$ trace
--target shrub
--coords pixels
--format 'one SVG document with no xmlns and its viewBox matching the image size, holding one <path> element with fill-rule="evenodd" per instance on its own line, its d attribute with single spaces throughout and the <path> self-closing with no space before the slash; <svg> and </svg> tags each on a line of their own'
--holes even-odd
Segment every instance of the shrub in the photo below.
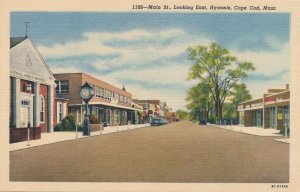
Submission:
<svg viewBox="0 0 300 192">
<path fill-rule="evenodd" d="M 76 125 L 75 118 L 72 114 L 68 114 L 61 122 L 62 123 L 57 124 L 54 129 L 56 131 L 72 131 L 76 130 Z"/>
<path fill-rule="evenodd" d="M 92 124 L 98 124 L 101 122 L 97 119 L 99 118 L 96 118 L 94 114 L 90 114 L 89 117 L 89 122 Z"/>
</svg>

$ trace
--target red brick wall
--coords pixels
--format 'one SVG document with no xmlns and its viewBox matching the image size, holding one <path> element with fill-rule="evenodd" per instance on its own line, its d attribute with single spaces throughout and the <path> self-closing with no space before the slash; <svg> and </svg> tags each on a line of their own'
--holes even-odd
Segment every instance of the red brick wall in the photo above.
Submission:
<svg viewBox="0 0 300 192">
<path fill-rule="evenodd" d="M 44 119 L 44 123 L 40 123 L 41 131 L 42 132 L 47 132 L 47 125 L 48 109 L 48 94 L 47 85 L 45 85 L 41 84 L 40 87 L 40 95 L 44 95 L 43 96 L 45 100 L 45 105 L 44 114 L 45 112 Z M 39 110 L 38 112 L 40 112 Z"/>
<path fill-rule="evenodd" d="M 27 141 L 28 139 L 28 129 L 26 128 L 11 128 L 10 131 L 10 143 L 14 143 L 23 141 Z M 38 127 L 33 127 L 31 128 L 30 129 L 30 140 L 42 139 L 41 138 L 41 129 Z"/>
</svg>

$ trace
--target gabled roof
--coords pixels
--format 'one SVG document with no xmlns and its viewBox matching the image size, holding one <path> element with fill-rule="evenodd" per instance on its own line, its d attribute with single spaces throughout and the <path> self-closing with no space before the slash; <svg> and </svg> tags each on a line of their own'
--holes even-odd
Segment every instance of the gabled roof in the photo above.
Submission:
<svg viewBox="0 0 300 192">
<path fill-rule="evenodd" d="M 28 38 L 26 37 L 11 37 L 10 40 L 10 48 L 14 47 L 15 46 L 20 43 L 26 39 Z"/>
<path fill-rule="evenodd" d="M 10 67 L 11 71 L 10 75 L 16 77 L 31 81 L 34 80 L 42 83 L 51 85 L 55 85 L 55 79 L 50 69 L 31 40 L 30 38 L 20 37 L 11 37 L 10 40 L 11 45 L 10 46 Z"/>
</svg>

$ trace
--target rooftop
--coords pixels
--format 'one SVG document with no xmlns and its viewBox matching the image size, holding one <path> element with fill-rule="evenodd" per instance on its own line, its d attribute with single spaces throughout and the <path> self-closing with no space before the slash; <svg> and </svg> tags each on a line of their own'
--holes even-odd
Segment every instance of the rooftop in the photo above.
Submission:
<svg viewBox="0 0 300 192">
<path fill-rule="evenodd" d="M 27 37 L 11 37 L 10 40 L 10 48 L 14 47 L 15 46 L 23 41 L 27 39 Z"/>
</svg>

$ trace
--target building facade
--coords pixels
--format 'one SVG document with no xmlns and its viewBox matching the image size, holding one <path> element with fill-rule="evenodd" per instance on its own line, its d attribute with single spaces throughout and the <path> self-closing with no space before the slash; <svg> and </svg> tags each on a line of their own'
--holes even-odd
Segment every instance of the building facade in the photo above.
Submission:
<svg viewBox="0 0 300 192">
<path fill-rule="evenodd" d="M 167 102 L 163 102 L 157 99 L 149 100 L 144 100 L 134 99 L 133 101 L 138 104 L 142 106 L 144 111 L 145 117 L 145 121 L 147 122 L 151 122 L 154 117 L 164 117 L 168 118 L 171 114 L 171 108 L 168 107 L 166 103 Z"/>
<path fill-rule="evenodd" d="M 285 89 L 270 89 L 264 94 L 262 98 L 255 99 L 244 102 L 239 104 L 238 108 L 239 114 L 240 124 L 246 126 L 252 126 L 266 128 L 271 128 L 281 130 L 285 129 L 285 126 L 289 127 L 290 101 L 290 94 L 289 85 L 287 84 Z"/>
<path fill-rule="evenodd" d="M 133 124 L 137 122 L 137 109 L 132 106 L 132 93 L 127 92 L 125 88 L 121 89 L 107 83 L 101 80 L 84 73 L 65 73 L 61 74 L 53 74 L 56 79 L 56 93 L 60 98 L 64 98 L 70 100 L 69 107 L 69 113 L 72 113 L 75 117 L 77 123 L 82 123 L 85 111 L 84 107 L 83 102 L 79 94 L 80 89 L 83 84 L 87 82 L 93 87 L 95 95 L 89 102 L 89 114 L 93 114 L 97 119 L 101 123 L 102 123 L 106 126 L 122 125 L 127 124 Z"/>
<path fill-rule="evenodd" d="M 59 111 L 56 104 L 61 103 L 63 107 L 67 105 L 68 100 L 56 98 L 55 91 L 55 79 L 52 73 L 30 38 L 20 37 L 16 38 L 11 38 L 10 45 L 10 128 L 40 127 L 41 132 L 53 132 L 53 127 L 59 122 L 57 118 L 57 111 Z M 63 117 L 67 114 L 67 110 L 61 112 L 61 117 Z"/>
</svg>

